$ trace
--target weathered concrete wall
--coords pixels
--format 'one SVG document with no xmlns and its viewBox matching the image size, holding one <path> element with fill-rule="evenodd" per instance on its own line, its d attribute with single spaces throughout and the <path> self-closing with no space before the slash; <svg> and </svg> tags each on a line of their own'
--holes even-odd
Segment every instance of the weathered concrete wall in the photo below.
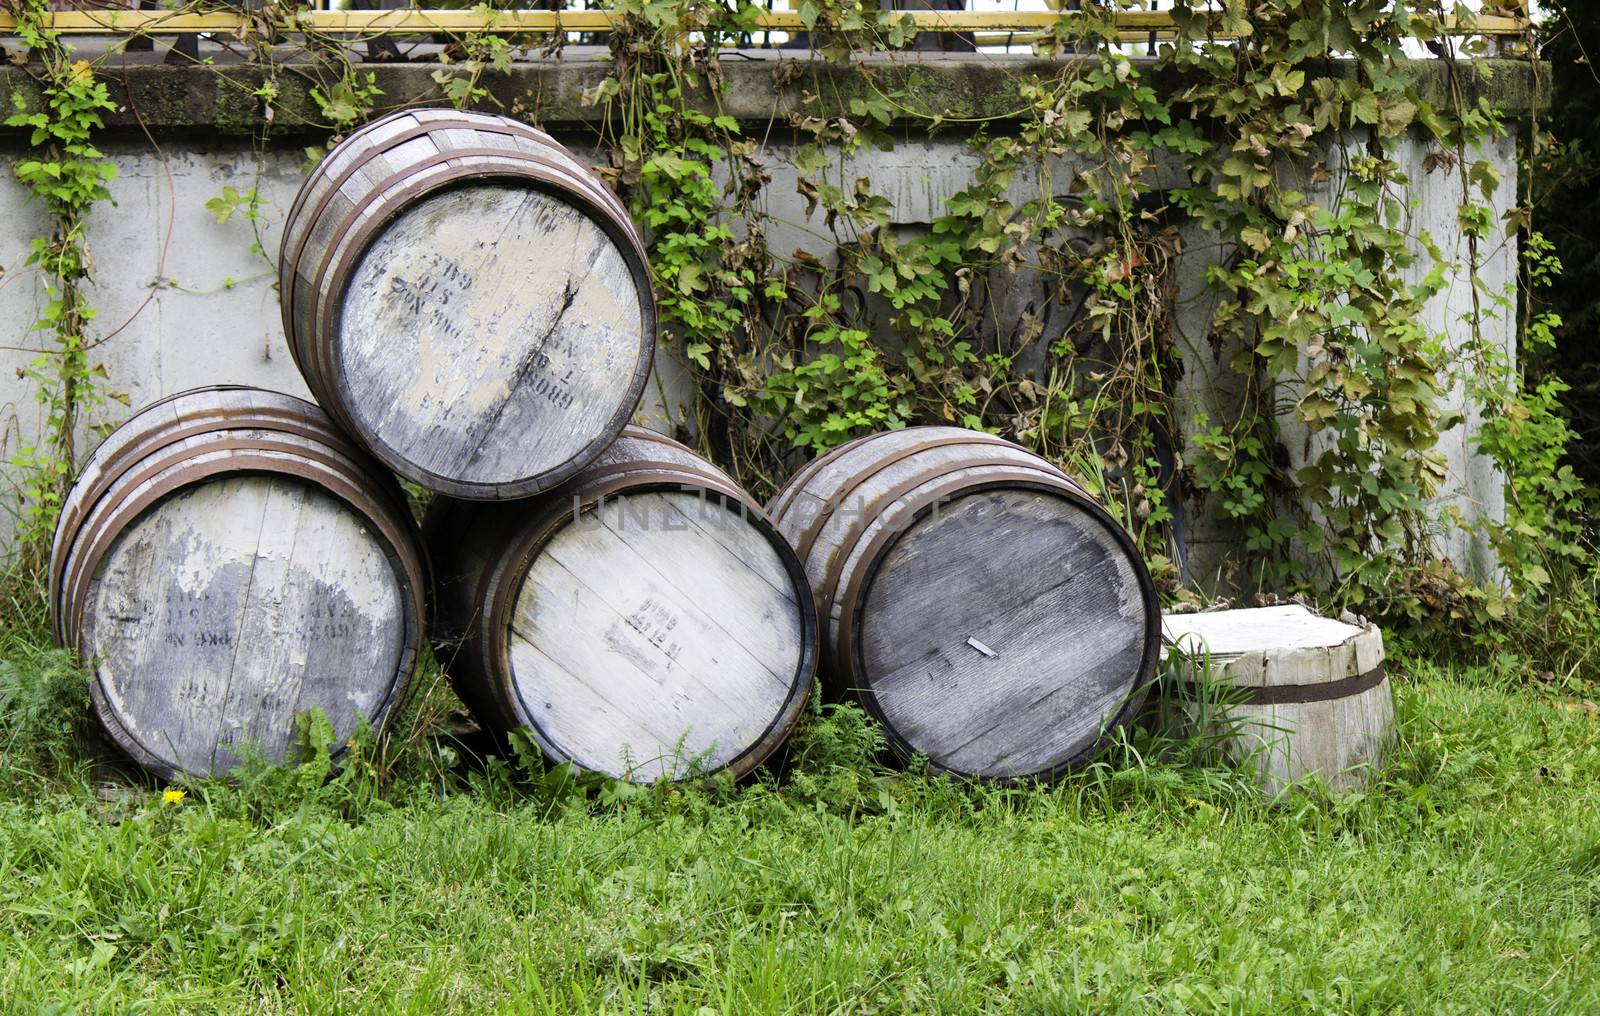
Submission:
<svg viewBox="0 0 1600 1016">
<path fill-rule="evenodd" d="M 89 298 L 100 314 L 95 327 L 104 337 L 94 354 L 132 407 L 187 387 L 243 382 L 306 396 L 285 345 L 278 314 L 274 263 L 282 221 L 300 183 L 306 135 L 283 126 L 295 121 L 293 100 L 285 100 L 273 120 L 283 143 L 257 153 L 246 132 L 261 125 L 259 108 L 238 101 L 256 68 L 234 67 L 214 71 L 135 66 L 114 91 L 128 106 L 111 118 L 112 138 L 102 146 L 118 165 L 113 208 L 96 208 L 88 235 L 95 268 Z M 29 239 L 48 229 L 42 211 L 10 174 L 0 176 L 0 245 L 0 325 L 0 404 L 4 413 L 4 456 L 37 434 L 42 416 L 34 384 L 18 375 L 45 337 L 27 330 L 44 302 L 44 280 L 25 266 Z M 764 191 L 772 250 L 831 256 L 833 244 L 819 211 L 808 216 L 789 158 L 795 143 L 783 120 L 810 79 L 833 71 L 809 65 L 800 84 L 775 85 L 769 59 L 728 64 L 736 86 L 725 107 L 754 125 L 774 180 Z M 941 214 L 946 198 L 967 185 L 977 161 L 957 135 L 904 137 L 892 152 L 862 151 L 839 167 L 840 180 L 864 177 L 893 204 L 893 227 L 913 232 Z M 1215 298 L 1204 285 L 1204 270 L 1227 253 L 1207 237 L 1191 235 L 1176 272 L 1180 298 L 1173 329 L 1186 366 L 1178 401 L 1187 426 L 1203 411 L 1215 422 L 1230 419 L 1237 395 L 1224 349 L 1213 348 L 1207 328 Z M 985 57 L 902 59 L 891 71 L 920 84 L 924 104 L 956 113 L 992 113 L 1034 61 Z M 592 61 L 528 64 L 494 87 L 510 96 L 538 95 L 544 123 L 581 155 L 593 155 L 594 112 L 575 99 L 600 73 Z M 1409 205 L 1415 227 L 1428 229 L 1450 256 L 1465 260 L 1455 223 L 1460 182 L 1422 169 L 1428 149 L 1412 141 L 1400 153 L 1414 182 Z M 1470 517 L 1503 510 L 1499 479 L 1470 451 L 1470 427 L 1453 430 L 1443 442 L 1451 473 L 1446 498 Z M 674 349 L 663 352 L 639 421 L 665 431 L 687 420 L 688 376 Z M 1209 587 L 1224 570 L 1235 538 L 1207 520 L 1215 511 L 1197 503 L 1188 514 L 1191 577 Z M 1469 78 L 1495 103 L 1514 112 L 1526 105 L 1527 68 L 1506 62 L 1492 79 Z M 203 207 L 226 186 L 256 190 L 265 204 L 255 225 L 239 214 L 221 224 Z M 1430 304 L 1427 325 L 1458 341 L 1467 280 L 1457 271 L 1450 289 Z M 428 94 L 427 67 L 385 66 L 377 70 L 391 100 Z M 1514 142 L 1500 138 L 1484 152 L 1505 180 L 1500 201 L 1513 199 L 1517 169 Z M 1506 243 L 1490 251 L 1482 275 L 1496 289 L 1515 280 L 1515 246 Z M 1452 558 L 1479 571 L 1487 565 L 1486 549 L 1457 534 L 1443 540 Z M 94 423 L 114 424 L 131 410 L 117 401 L 96 410 Z M 23 153 L 22 138 L 0 132 L 0 158 L 10 161 Z M 0 73 L 0 93 L 30 88 L 16 73 Z M 1424 91 L 1439 86 L 1424 65 L 1416 71 Z M 1050 169 L 1064 189 L 1072 167 L 1059 163 Z M 1497 325 L 1496 340 L 1510 349 L 1510 325 Z M 1026 200 L 1034 183 L 1021 181 L 1016 196 Z M 135 126 L 140 120 L 153 131 L 158 147 Z"/>
</svg>

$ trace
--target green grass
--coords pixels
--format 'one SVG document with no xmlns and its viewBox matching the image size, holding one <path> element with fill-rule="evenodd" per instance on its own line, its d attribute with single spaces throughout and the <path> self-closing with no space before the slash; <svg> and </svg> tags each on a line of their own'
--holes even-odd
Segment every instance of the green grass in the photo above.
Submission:
<svg viewBox="0 0 1600 1016">
<path fill-rule="evenodd" d="M 873 733 L 847 712 L 814 723 L 789 774 L 742 787 L 679 792 L 576 789 L 557 776 L 517 785 L 500 765 L 462 778 L 416 761 L 381 795 L 370 751 L 330 784 L 318 768 L 257 773 L 241 787 L 196 786 L 181 804 L 162 804 L 160 787 L 127 785 L 81 765 L 58 717 L 78 687 L 61 657 L 12 638 L 0 676 L 0 744 L 7 754 L 0 811 L 0 1007 L 9 1012 L 512 1012 L 553 1013 L 1600 1012 L 1600 717 L 1516 687 L 1511 673 L 1417 668 L 1397 685 L 1402 739 L 1382 782 L 1365 795 L 1298 794 L 1269 803 L 1229 770 L 1137 758 L 1161 745 L 1145 737 L 1107 764 L 1049 790 L 982 791 L 916 775 L 889 776 L 865 762 Z"/>
</svg>

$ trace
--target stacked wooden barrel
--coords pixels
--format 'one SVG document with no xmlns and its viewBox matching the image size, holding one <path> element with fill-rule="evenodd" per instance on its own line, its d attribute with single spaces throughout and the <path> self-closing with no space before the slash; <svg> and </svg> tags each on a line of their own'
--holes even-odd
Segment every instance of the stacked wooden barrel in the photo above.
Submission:
<svg viewBox="0 0 1600 1016">
<path fill-rule="evenodd" d="M 354 132 L 307 179 L 286 221 L 280 262 L 283 323 L 296 362 L 324 411 L 286 396 L 240 388 L 186 393 L 142 410 L 93 454 L 63 510 L 50 569 L 56 636 L 96 666 L 95 707 L 116 740 L 158 774 L 228 772 L 249 742 L 281 758 L 299 712 L 319 707 L 343 737 L 359 722 L 382 724 L 407 686 L 423 629 L 428 553 L 438 571 L 433 646 L 461 696 L 495 735 L 526 729 L 550 759 L 637 782 L 754 768 L 780 744 L 801 714 L 824 643 L 834 689 L 858 694 L 902 755 L 924 754 L 938 770 L 991 779 L 1045 779 L 1085 762 L 1136 709 L 1156 661 L 1159 625 L 1152 584 L 1129 538 L 1080 486 L 1045 461 L 995 437 L 951 428 L 918 428 L 856 440 L 806 466 L 766 513 L 726 474 L 675 441 L 627 426 L 651 370 L 656 318 L 644 243 L 618 200 L 548 135 L 506 118 L 446 110 L 408 110 Z M 392 472 L 435 493 L 423 549 Z"/>
<path fill-rule="evenodd" d="M 853 693 L 883 725 L 891 745 L 903 756 L 924 755 L 935 770 L 1000 780 L 1050 778 L 1087 761 L 1139 707 L 1159 657 L 1160 615 L 1153 584 L 1129 536 L 1083 488 L 1045 460 L 999 438 L 957 428 L 917 427 L 865 437 L 831 451 L 799 471 L 770 507 L 780 530 L 793 542 L 813 584 L 827 648 L 827 676 L 837 691 Z"/>
<path fill-rule="evenodd" d="M 320 404 L 388 466 L 417 484 L 458 497 L 488 499 L 525 496 L 547 489 L 578 470 L 602 451 L 629 420 L 645 387 L 654 354 L 655 310 L 643 242 L 616 196 L 548 135 L 506 117 L 421 108 L 397 113 L 352 133 L 309 176 L 287 218 L 279 261 L 284 329 L 297 364 Z"/>
<path fill-rule="evenodd" d="M 498 734 L 525 727 L 551 759 L 642 782 L 723 768 L 742 776 L 780 745 L 801 713 L 816 667 L 816 621 L 808 581 L 794 553 L 760 508 L 726 474 L 675 441 L 631 427 L 603 455 L 560 488 L 528 501 L 492 503 L 437 498 L 423 527 L 438 574 L 436 653 L 475 714 Z"/>
<path fill-rule="evenodd" d="M 721 769 L 745 774 L 782 742 L 805 703 L 816 667 L 816 616 L 800 562 L 758 505 L 725 474 L 681 445 L 640 430 L 618 437 L 641 396 L 655 349 L 655 312 L 643 242 L 617 198 L 546 134 L 501 116 L 418 109 L 388 117 L 350 135 L 309 177 L 287 218 L 280 262 L 284 325 L 296 363 L 327 414 L 289 397 L 237 388 L 186 394 L 138 413 L 95 454 L 73 492 L 57 533 L 51 588 L 59 638 L 97 666 L 96 706 L 111 733 L 137 759 L 162 775 L 227 773 L 248 741 L 281 758 L 298 711 L 321 707 L 343 737 L 355 721 L 383 722 L 414 666 L 427 578 L 408 509 L 388 469 L 439 494 L 429 517 L 430 543 L 444 570 L 436 635 L 450 676 L 486 726 L 500 735 L 525 726 L 552 758 L 639 781 Z"/>
<path fill-rule="evenodd" d="M 183 393 L 146 407 L 109 436 L 93 453 L 64 503 L 49 564 L 50 607 L 57 640 L 94 664 L 93 706 L 114 742 L 158 776 L 227 774 L 250 746 L 273 759 L 282 758 L 294 732 L 295 714 L 321 708 L 341 741 L 360 723 L 381 726 L 405 691 L 417 662 L 428 578 L 405 499 L 390 475 L 346 439 L 314 405 L 286 396 L 245 388 L 211 388 Z"/>
</svg>

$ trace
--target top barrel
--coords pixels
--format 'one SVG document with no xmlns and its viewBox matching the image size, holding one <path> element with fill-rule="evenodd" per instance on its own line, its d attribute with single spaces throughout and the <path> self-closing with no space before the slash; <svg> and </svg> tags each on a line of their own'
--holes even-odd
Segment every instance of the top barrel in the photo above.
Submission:
<svg viewBox="0 0 1600 1016">
<path fill-rule="evenodd" d="M 293 356 L 311 390 L 328 413 L 402 477 L 453 496 L 483 500 L 528 496 L 560 483 L 598 455 L 628 422 L 647 381 L 655 344 L 655 309 L 643 241 L 618 200 L 596 176 L 546 134 L 508 118 L 453 110 L 414 109 L 388 116 L 349 135 L 306 180 L 286 220 L 279 263 L 284 328 Z"/>
</svg>

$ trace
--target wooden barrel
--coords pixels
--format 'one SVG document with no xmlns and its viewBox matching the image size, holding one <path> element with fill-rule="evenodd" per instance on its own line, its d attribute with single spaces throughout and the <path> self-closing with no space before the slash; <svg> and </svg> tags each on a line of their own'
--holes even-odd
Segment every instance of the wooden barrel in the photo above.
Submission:
<svg viewBox="0 0 1600 1016">
<path fill-rule="evenodd" d="M 226 775 L 249 744 L 280 761 L 294 733 L 296 714 L 320 707 L 341 743 L 360 722 L 381 726 L 409 686 L 423 632 L 427 572 L 403 493 L 378 464 L 351 444 L 314 405 L 279 393 L 236 387 L 192 390 L 147 406 L 111 434 L 93 453 L 64 502 L 49 564 L 49 596 L 55 638 L 93 668 L 92 705 L 113 741 L 160 777 Z"/>
<path fill-rule="evenodd" d="M 824 630 L 824 676 L 836 692 L 852 692 L 882 724 L 891 745 L 903 758 L 921 753 L 937 771 L 1001 780 L 1051 778 L 1089 760 L 1104 743 L 1106 731 L 1129 720 L 1143 698 L 1159 654 L 1159 611 L 1152 581 L 1130 537 L 1084 489 L 1048 462 L 1002 439 L 958 428 L 919 427 L 873 435 L 842 446 L 805 466 L 772 502 L 771 513 L 806 565 Z"/>
<path fill-rule="evenodd" d="M 551 760 L 641 783 L 724 769 L 741 776 L 759 765 L 793 729 L 811 687 L 817 659 L 816 620 L 803 570 L 788 545 L 756 504 L 728 476 L 680 444 L 633 426 L 600 458 L 561 488 L 527 501 L 493 503 L 435 499 L 423 527 L 437 575 L 435 651 L 458 691 L 486 728 L 497 734 L 525 728 Z"/>
<path fill-rule="evenodd" d="M 283 323 L 291 350 L 312 392 L 333 417 L 394 470 L 417 484 L 464 499 L 515 498 L 551 488 L 600 453 L 626 424 L 645 387 L 654 351 L 655 311 L 644 245 L 621 204 L 599 179 L 546 134 L 508 118 L 449 110 L 416 109 L 397 113 L 354 132 L 322 161 L 304 184 L 286 220 L 279 263 Z"/>
<path fill-rule="evenodd" d="M 1168 616 L 1163 621 L 1164 635 L 1172 647 L 1167 653 L 1184 685 L 1186 709 L 1210 735 L 1220 737 L 1233 758 L 1256 769 L 1264 788 L 1273 793 L 1311 779 L 1338 791 L 1363 787 L 1390 743 L 1393 709 L 1381 631 L 1371 623 L 1352 624 L 1319 616 L 1299 604 Z M 1194 691 L 1205 676 L 1210 700 Z"/>
</svg>

